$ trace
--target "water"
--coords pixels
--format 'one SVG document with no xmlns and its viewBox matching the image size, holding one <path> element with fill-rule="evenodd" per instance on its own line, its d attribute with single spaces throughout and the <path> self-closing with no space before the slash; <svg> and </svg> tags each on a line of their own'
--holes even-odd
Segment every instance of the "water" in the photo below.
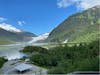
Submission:
<svg viewBox="0 0 100 75">
<path fill-rule="evenodd" d="M 9 60 L 23 58 L 21 57 L 25 56 L 25 54 L 20 52 L 20 50 L 22 50 L 25 46 L 30 45 L 42 45 L 44 43 L 35 43 L 31 44 L 25 43 L 23 43 L 21 44 L 8 45 L 3 45 L 5 46 L 0 45 L 0 57 L 3 56 L 4 56 Z"/>
</svg>

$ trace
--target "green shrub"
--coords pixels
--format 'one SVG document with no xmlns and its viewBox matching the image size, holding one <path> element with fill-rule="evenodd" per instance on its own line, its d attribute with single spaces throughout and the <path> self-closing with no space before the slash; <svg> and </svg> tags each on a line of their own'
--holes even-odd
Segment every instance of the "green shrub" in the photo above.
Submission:
<svg viewBox="0 0 100 75">
<path fill-rule="evenodd" d="M 3 65 L 7 60 L 8 59 L 4 59 L 4 57 L 0 57 L 0 69 Z"/>
<path fill-rule="evenodd" d="M 31 59 L 31 61 L 38 65 L 43 66 L 44 68 L 44 66 L 50 69 L 48 72 L 48 73 L 53 74 L 64 74 L 69 73 L 71 72 L 80 70 L 81 71 L 85 70 L 86 71 L 98 71 L 99 67 L 99 61 L 98 63 L 99 59 L 98 57 L 99 55 L 99 44 L 98 40 L 96 41 L 95 41 L 89 44 L 87 44 L 81 43 L 78 47 L 76 44 L 70 47 L 66 45 L 64 46 L 59 46 L 51 49 L 46 52 L 48 53 L 43 52 L 45 53 L 39 52 L 38 54 L 32 55 L 30 59 Z"/>
<path fill-rule="evenodd" d="M 24 49 L 22 51 L 22 52 L 27 53 L 31 53 L 35 52 L 42 53 L 47 53 L 49 51 L 45 48 L 44 48 L 37 46 L 28 46 L 24 47 Z"/>
<path fill-rule="evenodd" d="M 89 58 L 91 59 L 88 58 L 82 61 L 78 66 L 78 70 L 83 71 L 99 71 L 99 57 L 97 56 L 98 57 Z"/>
</svg>

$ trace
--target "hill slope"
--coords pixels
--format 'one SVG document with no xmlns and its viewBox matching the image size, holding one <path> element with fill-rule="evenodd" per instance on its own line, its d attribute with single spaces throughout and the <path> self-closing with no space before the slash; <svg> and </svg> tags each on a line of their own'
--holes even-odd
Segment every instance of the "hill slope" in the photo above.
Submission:
<svg viewBox="0 0 100 75">
<path fill-rule="evenodd" d="M 0 45 L 4 44 L 2 45 L 7 44 L 11 44 L 17 42 L 26 42 L 31 40 L 33 36 L 34 38 L 36 35 L 32 33 L 25 31 L 20 30 L 20 33 L 18 30 L 18 32 L 14 30 L 13 32 L 10 28 L 10 30 L 7 29 L 7 30 L 1 27 L 0 28 Z"/>
<path fill-rule="evenodd" d="M 68 42 L 89 42 L 99 38 L 99 34 L 100 18 L 100 6 L 96 6 L 94 7 L 82 12 L 71 16 L 63 22 L 51 32 L 47 40 L 47 41 L 52 42 L 57 42 L 57 40 L 63 41 L 68 40 Z"/>
</svg>

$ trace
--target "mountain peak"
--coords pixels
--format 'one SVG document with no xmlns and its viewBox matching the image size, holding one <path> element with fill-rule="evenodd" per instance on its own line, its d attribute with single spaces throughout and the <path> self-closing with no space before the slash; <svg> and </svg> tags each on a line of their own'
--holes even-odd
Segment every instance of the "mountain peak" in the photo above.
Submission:
<svg viewBox="0 0 100 75">
<path fill-rule="evenodd" d="M 100 10 L 99 12 L 100 8 L 100 5 L 98 5 L 96 6 L 91 8 L 87 10 L 85 10 L 80 13 L 75 14 L 71 16 L 65 20 L 60 24 L 53 30 L 51 32 L 49 36 L 46 40 L 46 41 L 51 42 L 57 42 L 57 44 L 59 40 L 60 41 L 64 43 L 71 42 L 79 43 L 82 42 L 90 42 L 95 40 L 99 38 L 100 37 L 97 37 L 99 33 L 100 19 L 99 21 L 100 17 Z"/>
<path fill-rule="evenodd" d="M 19 29 L 18 29 L 15 27 L 9 24 L 3 23 L 1 25 L 0 23 L 0 28 L 1 28 L 7 31 L 14 32 L 23 32 Z"/>
</svg>

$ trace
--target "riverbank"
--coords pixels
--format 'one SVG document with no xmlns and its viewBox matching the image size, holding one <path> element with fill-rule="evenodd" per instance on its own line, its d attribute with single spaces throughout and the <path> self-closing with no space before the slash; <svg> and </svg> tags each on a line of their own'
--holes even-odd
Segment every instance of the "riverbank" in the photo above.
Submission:
<svg viewBox="0 0 100 75">
<path fill-rule="evenodd" d="M 4 63 L 8 61 L 8 60 L 3 57 L 0 57 L 0 69 L 4 64 Z"/>
<path fill-rule="evenodd" d="M 20 43 L 18 44 L 5 45 L 0 45 L 0 57 L 4 56 L 5 57 L 9 60 L 22 58 L 25 54 L 21 53 L 20 50 L 21 50 L 26 46 L 34 46 L 32 45 L 36 46 L 40 46 L 45 44 L 43 43 Z"/>
</svg>

